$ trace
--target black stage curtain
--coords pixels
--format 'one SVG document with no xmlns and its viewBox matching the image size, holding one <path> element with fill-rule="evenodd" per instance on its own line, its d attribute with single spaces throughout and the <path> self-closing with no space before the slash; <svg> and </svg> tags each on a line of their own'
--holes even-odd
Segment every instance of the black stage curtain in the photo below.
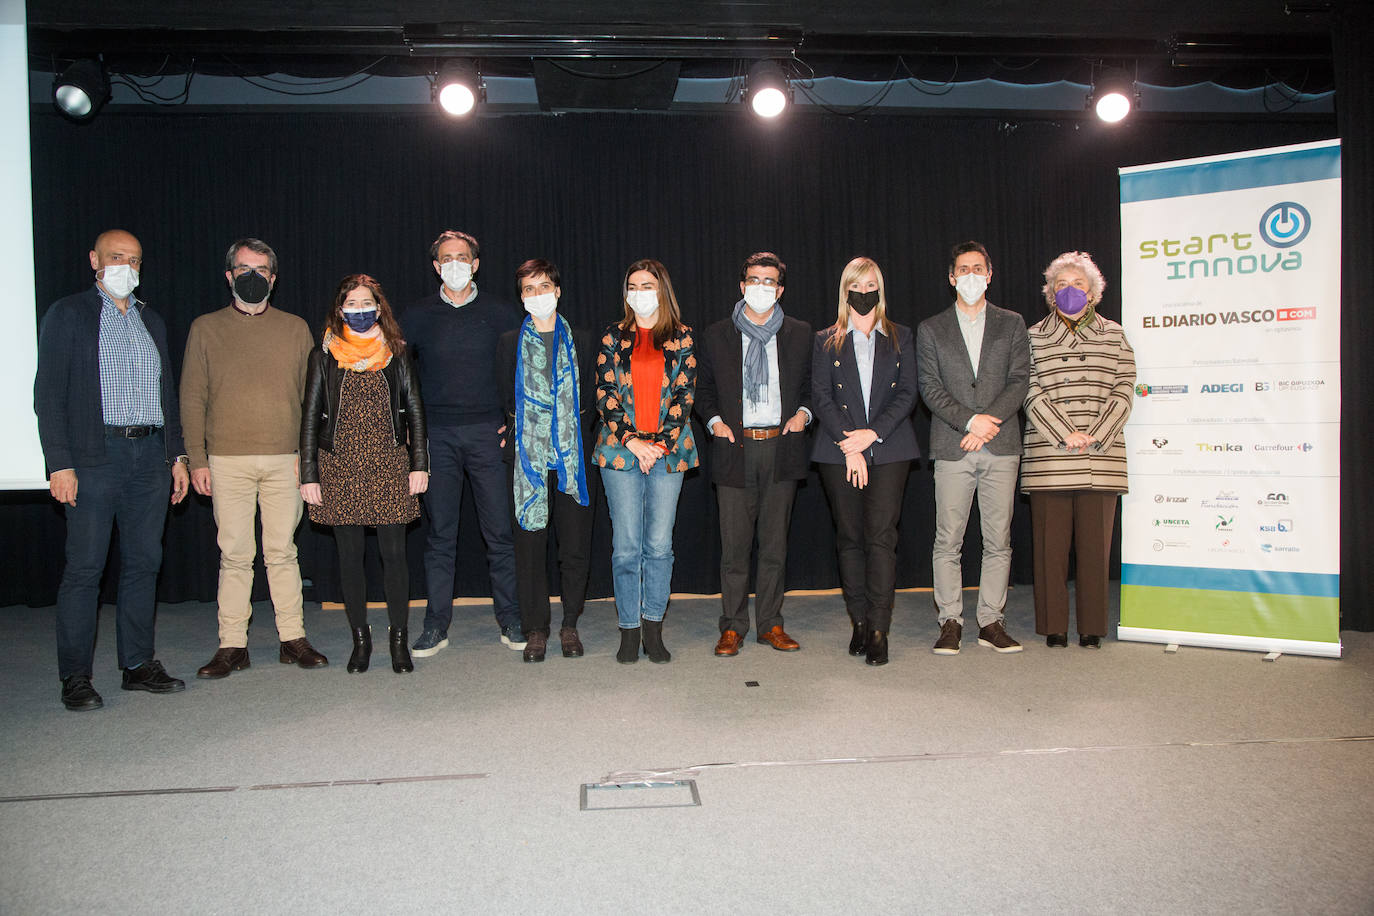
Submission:
<svg viewBox="0 0 1374 916">
<path fill-rule="evenodd" d="M 1374 464 L 1374 421 L 1364 399 L 1374 388 L 1374 362 L 1368 356 L 1374 348 L 1374 326 L 1370 314 L 1370 303 L 1374 301 L 1374 274 L 1370 254 L 1374 249 L 1374 106 L 1374 71 L 1369 50 L 1374 37 L 1374 11 L 1368 5 L 1348 0 L 1338 10 L 1333 39 L 1339 133 L 1342 140 L 1342 289 L 1341 301 L 1342 361 L 1341 604 L 1342 628 L 1374 631 L 1374 587 L 1370 559 L 1374 552 L 1374 537 L 1364 523 L 1364 515 L 1374 503 L 1374 481 L 1369 470 Z"/>
<path fill-rule="evenodd" d="M 108 110 L 85 126 L 36 109 L 33 121 L 35 232 L 39 308 L 91 282 L 85 255 L 98 231 L 118 226 L 136 233 L 146 250 L 141 295 L 166 317 L 176 362 L 193 318 L 228 302 L 221 261 L 228 243 L 242 235 L 261 236 L 276 248 L 282 262 L 275 304 L 319 327 L 338 278 L 357 270 L 376 275 L 399 308 L 435 288 L 427 246 L 444 227 L 471 231 L 482 243 L 479 287 L 514 299 L 513 270 L 525 257 L 549 257 L 563 272 L 562 312 L 578 325 L 600 330 L 619 315 L 623 270 L 636 257 L 655 256 L 669 267 L 687 322 L 698 328 L 727 315 L 738 296 L 738 264 L 754 250 L 773 249 L 789 264 L 785 311 L 819 327 L 833 322 L 840 269 L 856 253 L 874 257 L 883 268 L 894 320 L 913 325 L 951 303 L 946 267 L 950 245 L 973 237 L 989 246 L 994 264 L 991 300 L 1039 320 L 1041 270 L 1056 254 L 1075 247 L 1092 252 L 1110 281 L 1104 313 L 1120 317 L 1114 282 L 1120 267 L 1117 167 L 1332 137 L 1334 120 L 1285 118 L 1226 120 L 1143 118 L 1111 128 L 1087 121 L 961 116 L 842 116 L 796 113 L 781 124 L 763 125 L 739 114 L 580 114 L 491 117 L 456 125 L 429 113 L 259 113 L 167 114 Z M 63 542 L 62 514 L 45 494 L 6 496 L 1 537 L 13 573 L 0 582 L 0 604 L 53 602 Z M 209 501 L 194 496 L 170 515 L 160 596 L 164 600 L 213 600 L 218 573 Z M 677 523 L 674 589 L 697 593 L 717 591 L 719 546 L 712 489 L 703 472 L 695 472 L 684 486 Z M 815 474 L 799 489 L 790 547 L 789 588 L 837 586 L 829 511 Z M 903 513 L 899 586 L 929 585 L 934 492 L 928 463 L 912 471 Z M 302 568 L 316 600 L 337 600 L 339 591 L 332 538 L 306 523 L 299 536 Z M 488 595 L 482 542 L 469 504 L 461 535 L 458 594 Z M 601 507 L 594 535 L 593 594 L 610 595 L 609 521 Z M 1015 525 L 1014 582 L 1030 582 L 1028 507 L 1021 505 Z M 419 525 L 410 538 L 413 595 L 424 594 Z M 979 553 L 975 523 L 965 550 L 974 583 Z M 919 439 L 927 441 L 928 415 L 917 416 Z M 1346 403 L 1358 403 L 1358 388 L 1347 388 Z"/>
</svg>

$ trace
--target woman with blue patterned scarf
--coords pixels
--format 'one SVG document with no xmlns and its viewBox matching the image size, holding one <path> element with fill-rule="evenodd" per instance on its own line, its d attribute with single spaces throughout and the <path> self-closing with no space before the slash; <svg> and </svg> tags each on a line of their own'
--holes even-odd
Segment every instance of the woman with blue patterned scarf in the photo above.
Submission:
<svg viewBox="0 0 1374 916">
<path fill-rule="evenodd" d="M 551 629 L 550 592 L 546 559 L 549 528 L 554 528 L 558 551 L 562 621 L 559 635 L 563 657 L 580 657 L 585 652 L 575 626 L 584 606 L 588 575 L 594 493 L 588 488 L 596 476 L 587 474 L 592 436 L 584 424 L 595 420 L 593 346 L 556 311 L 562 287 L 557 267 L 544 259 L 523 262 L 516 272 L 517 286 L 527 314 L 519 328 L 505 333 L 499 341 L 498 366 L 506 415 L 505 459 L 511 465 L 511 506 L 518 595 L 526 644 L 521 657 L 526 662 L 543 662 Z"/>
</svg>

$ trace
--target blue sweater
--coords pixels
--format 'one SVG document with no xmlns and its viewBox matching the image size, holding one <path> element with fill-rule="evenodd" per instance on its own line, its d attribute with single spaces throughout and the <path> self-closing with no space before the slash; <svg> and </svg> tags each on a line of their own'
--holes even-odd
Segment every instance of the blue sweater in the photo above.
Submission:
<svg viewBox="0 0 1374 916">
<path fill-rule="evenodd" d="M 502 334 L 518 327 L 521 315 L 512 305 L 493 298 L 480 290 L 471 302 L 457 308 L 450 305 L 437 292 L 410 305 L 399 317 L 406 344 L 417 367 L 428 426 L 457 426 L 478 423 L 493 423 L 493 430 L 505 420 L 497 368 L 498 343 Z"/>
<path fill-rule="evenodd" d="M 95 285 L 84 291 L 58 300 L 45 312 L 40 327 L 38 361 L 34 397 L 41 444 L 49 474 L 58 470 L 103 464 L 106 460 L 104 425 L 99 367 L 99 324 L 102 301 Z M 180 424 L 177 391 L 168 352 L 165 323 L 157 313 L 138 303 L 142 320 L 157 347 L 162 367 L 160 378 L 165 447 L 169 461 L 185 452 Z"/>
</svg>

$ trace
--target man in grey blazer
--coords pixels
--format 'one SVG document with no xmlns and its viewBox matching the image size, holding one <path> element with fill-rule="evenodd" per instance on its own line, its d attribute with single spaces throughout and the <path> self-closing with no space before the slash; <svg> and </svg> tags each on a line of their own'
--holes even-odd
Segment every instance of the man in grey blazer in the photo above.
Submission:
<svg viewBox="0 0 1374 916">
<path fill-rule="evenodd" d="M 961 552 L 974 494 L 978 496 L 983 542 L 983 553 L 977 612 L 979 643 L 1001 653 L 1019 652 L 1023 647 L 1005 631 L 1004 613 L 1011 558 L 1010 533 L 1021 448 L 1019 412 L 1027 394 L 1031 351 L 1023 317 L 989 303 L 985 294 L 993 272 L 985 246 L 971 240 L 952 248 L 948 279 L 956 294 L 954 305 L 919 324 L 916 341 L 921 394 L 932 412 L 930 454 L 935 466 L 936 530 L 932 559 L 934 594 L 941 631 L 933 651 L 944 656 L 959 653 L 963 623 Z"/>
</svg>

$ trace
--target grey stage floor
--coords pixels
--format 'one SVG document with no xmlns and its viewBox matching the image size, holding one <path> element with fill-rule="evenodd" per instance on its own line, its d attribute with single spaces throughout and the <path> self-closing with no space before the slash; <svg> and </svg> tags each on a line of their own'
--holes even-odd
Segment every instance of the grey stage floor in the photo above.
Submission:
<svg viewBox="0 0 1374 916">
<path fill-rule="evenodd" d="M 121 692 L 115 670 L 112 610 L 104 612 L 95 681 L 107 701 L 103 711 L 71 714 L 59 705 L 50 609 L 0 609 L 7 664 L 0 671 L 0 913 L 323 913 L 327 912 L 580 913 L 1372 913 L 1374 902 L 1374 634 L 1344 633 L 1344 660 L 1286 657 L 1268 664 L 1255 654 L 1106 641 L 1103 650 L 1050 650 L 1032 635 L 1029 588 L 1013 591 L 1008 624 L 1027 651 L 1002 657 L 967 640 L 956 658 L 929 653 L 937 631 L 928 593 L 900 594 L 889 666 L 873 670 L 844 653 L 849 628 L 835 596 L 789 596 L 786 621 L 804 650 L 783 654 L 749 640 L 737 659 L 713 658 L 718 601 L 675 598 L 664 633 L 675 658 L 669 666 L 615 664 L 615 616 L 609 601 L 590 604 L 582 625 L 588 656 L 529 665 L 499 643 L 489 605 L 458 608 L 449 649 L 397 677 L 380 649 L 368 674 L 345 673 L 349 642 L 342 612 L 307 607 L 307 629 L 332 665 L 312 672 L 277 664 L 270 607 L 257 608 L 252 668 L 215 683 L 192 677 L 215 648 L 214 607 L 192 603 L 161 609 L 158 654 L 189 689 L 171 697 Z M 699 806 L 688 787 L 599 789 L 599 785 L 693 780 Z M 385 612 L 372 612 L 381 645 Z"/>
</svg>

